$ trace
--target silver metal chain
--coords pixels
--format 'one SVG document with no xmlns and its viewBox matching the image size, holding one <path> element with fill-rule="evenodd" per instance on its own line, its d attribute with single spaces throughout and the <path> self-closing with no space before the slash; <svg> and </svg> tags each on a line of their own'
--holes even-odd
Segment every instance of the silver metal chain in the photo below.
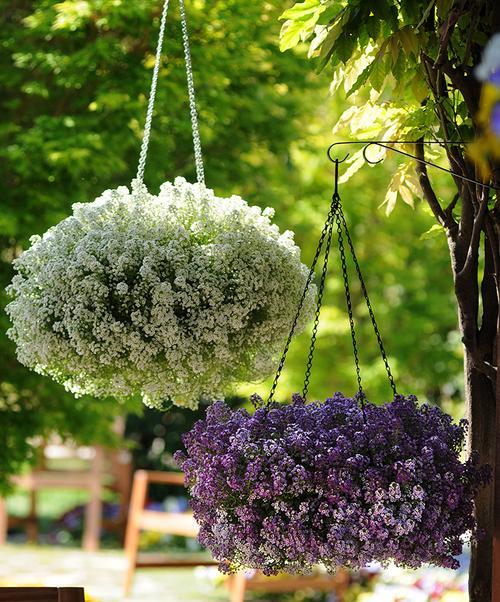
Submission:
<svg viewBox="0 0 500 602">
<path fill-rule="evenodd" d="M 195 161 L 198 182 L 204 184 L 205 180 L 197 111 L 188 32 L 184 0 L 179 0 L 186 71 L 191 121 L 193 138 Z M 166 22 L 169 5 L 169 0 L 165 0 L 162 12 L 151 85 L 143 136 L 136 178 L 139 183 L 143 182 L 151 131 L 154 108 L 163 43 L 165 35 Z"/>
<path fill-rule="evenodd" d="M 189 101 L 194 151 L 197 179 L 198 183 L 205 184 L 204 169 L 198 121 L 198 114 L 197 110 L 193 75 L 189 40 L 184 0 L 179 0 L 180 13 L 181 17 L 181 24 L 185 61 Z"/>
<path fill-rule="evenodd" d="M 153 73 L 144 129 L 144 131 L 140 154 L 136 179 L 141 183 L 143 182 L 145 166 L 149 144 L 151 129 L 154 106 L 156 94 L 159 70 L 163 43 L 165 32 L 165 27 L 169 4 L 169 0 L 165 0 L 162 12 Z"/>
</svg>

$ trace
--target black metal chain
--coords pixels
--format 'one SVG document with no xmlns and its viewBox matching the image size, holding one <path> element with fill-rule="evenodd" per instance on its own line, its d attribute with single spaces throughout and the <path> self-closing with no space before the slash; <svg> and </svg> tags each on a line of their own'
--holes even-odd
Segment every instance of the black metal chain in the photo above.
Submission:
<svg viewBox="0 0 500 602">
<path fill-rule="evenodd" d="M 388 377 L 390 385 L 395 396 L 397 393 L 395 381 L 390 368 L 386 351 L 383 342 L 375 317 L 364 280 L 361 271 L 354 247 L 339 199 L 337 215 L 341 222 L 343 227 L 360 284 L 363 295 L 367 306 L 374 331 L 376 336 L 382 359 L 383 360 Z"/>
<path fill-rule="evenodd" d="M 297 326 L 300 315 L 310 286 L 314 276 L 316 266 L 326 238 L 328 246 L 331 242 L 331 230 L 333 223 L 336 206 L 336 199 L 334 194 L 331 204 L 329 212 L 323 228 L 309 272 L 289 334 L 283 350 L 268 398 L 266 404 L 269 405 L 273 401 L 278 382 L 282 372 L 286 359 L 290 344 Z M 319 320 L 319 309 L 317 304 L 316 312 Z M 318 303 L 321 304 L 321 299 L 318 298 Z M 314 354 L 314 344 L 312 348 Z M 311 366 L 312 364 L 312 356 L 311 358 Z M 324 282 L 322 287 L 324 289 Z M 328 253 L 328 247 L 326 252 Z"/>
<path fill-rule="evenodd" d="M 312 332 L 303 386 L 302 397 L 305 401 L 307 397 L 308 390 L 310 379 L 315 348 L 320 315 L 328 268 L 329 255 L 333 233 L 334 221 L 334 212 L 331 217 L 328 232 L 324 258 L 317 299 L 314 322 Z M 332 199 L 332 206 L 336 211 L 336 205 L 338 197 L 334 195 Z"/>
<path fill-rule="evenodd" d="M 335 186 L 329 212 L 322 231 L 291 328 L 281 356 L 266 405 L 270 405 L 274 398 L 275 391 L 285 363 L 287 354 L 310 286 L 313 279 L 317 263 L 326 239 L 325 253 L 319 287 L 314 320 L 302 394 L 305 401 L 308 392 L 320 315 L 328 268 L 328 264 L 334 226 L 336 225 L 338 243 L 347 309 L 349 321 L 358 388 L 358 396 L 365 421 L 365 395 L 363 391 L 355 325 L 344 240 L 344 235 L 348 245 L 375 333 L 381 354 L 393 393 L 397 394 L 395 383 L 389 364 L 387 356 L 371 304 L 342 208 L 341 201 L 338 191 L 338 169 L 339 161 L 335 159 Z"/>
<path fill-rule="evenodd" d="M 337 227 L 337 231 L 338 245 L 340 257 L 347 311 L 349 320 L 354 360 L 358 386 L 358 391 L 363 404 L 364 395 L 362 385 L 360 366 L 356 335 L 355 325 L 353 312 L 351 295 L 350 290 L 348 270 L 342 230 L 343 222 L 341 217 L 342 213 L 340 198 L 338 198 L 337 209 L 335 215 L 335 220 Z"/>
</svg>

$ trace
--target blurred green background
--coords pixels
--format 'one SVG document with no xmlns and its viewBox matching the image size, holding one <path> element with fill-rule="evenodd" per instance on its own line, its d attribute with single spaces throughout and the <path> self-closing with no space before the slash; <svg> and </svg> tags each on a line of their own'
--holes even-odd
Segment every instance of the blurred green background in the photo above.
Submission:
<svg viewBox="0 0 500 602">
<path fill-rule="evenodd" d="M 1 0 L 0 107 L 0 173 L 3 186 L 0 217 L 0 274 L 3 306 L 8 301 L 3 290 L 12 277 L 11 260 L 26 247 L 32 234 L 40 234 L 69 214 L 73 202 L 91 200 L 105 189 L 128 184 L 135 175 L 151 77 L 161 5 L 155 0 L 132 3 L 119 0 L 39 0 L 32 2 Z M 329 96 L 330 74 L 311 75 L 304 48 L 282 54 L 278 47 L 281 13 L 288 3 L 272 0 L 192 0 L 187 7 L 207 182 L 220 195 L 239 194 L 255 205 L 275 207 L 278 226 L 295 231 L 306 264 L 310 262 L 329 206 L 334 172 L 325 153 L 340 114 L 350 105 L 340 92 Z M 462 360 L 446 241 L 443 232 L 431 230 L 434 220 L 418 200 L 414 209 L 400 202 L 388 218 L 381 207 L 390 178 L 401 160 L 393 157 L 376 167 L 363 166 L 341 189 L 345 212 L 400 391 L 444 405 L 448 411 L 460 414 Z M 110 442 L 109 428 L 116 414 L 143 413 L 139 405 L 124 407 L 113 400 L 76 399 L 48 379 L 29 372 L 16 361 L 14 347 L 4 335 L 9 323 L 3 311 L 0 318 L 0 487 L 5 486 L 7 476 L 18 471 L 31 453 L 34 438 L 56 431 L 82 442 Z M 157 191 L 160 183 L 181 174 L 193 182 L 195 175 L 178 9 L 176 4 L 170 7 L 146 177 L 151 192 Z M 355 377 L 337 253 L 333 253 L 310 388 L 310 398 L 323 398 L 334 391 L 355 392 Z M 172 459 L 163 447 L 157 457 L 147 446 L 157 437 L 168 439 L 167 450 L 177 447 L 179 431 L 188 429 L 196 414 L 173 412 L 164 416 L 149 410 L 146 417 L 129 420 L 129 436 L 138 443 L 138 465 L 166 466 Z M 363 299 L 357 286 L 352 285 L 365 390 L 372 401 L 387 401 L 390 391 Z M 308 333 L 304 333 L 292 346 L 277 396 L 284 399 L 301 387 L 308 346 Z M 268 383 L 243 384 L 231 393 L 242 399 L 255 390 L 265 395 Z M 437 176 L 436 187 L 446 197 L 451 189 L 446 176 Z M 350 132 L 338 127 L 334 139 L 350 138 Z"/>
</svg>

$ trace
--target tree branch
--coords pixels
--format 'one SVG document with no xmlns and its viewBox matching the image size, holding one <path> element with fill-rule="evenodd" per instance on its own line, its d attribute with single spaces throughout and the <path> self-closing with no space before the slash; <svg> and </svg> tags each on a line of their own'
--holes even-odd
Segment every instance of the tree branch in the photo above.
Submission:
<svg viewBox="0 0 500 602">
<path fill-rule="evenodd" d="M 485 360 L 481 359 L 481 357 L 475 353 L 471 352 L 467 347 L 469 354 L 470 358 L 473 366 L 476 370 L 486 375 L 490 379 L 493 384 L 496 383 L 497 373 L 497 368 L 490 363 Z"/>
<path fill-rule="evenodd" d="M 455 279 L 463 278 L 465 279 L 471 277 L 471 272 L 476 268 L 477 264 L 479 246 L 481 233 L 483 226 L 484 218 L 486 214 L 488 199 L 488 194 L 483 190 L 483 196 L 477 214 L 474 219 L 471 237 L 467 253 L 466 261 L 463 266 L 457 274 Z"/>
<path fill-rule="evenodd" d="M 483 244 L 484 250 L 484 271 L 481 284 L 482 312 L 481 326 L 478 335 L 478 348 L 483 358 L 487 359 L 494 363 L 496 362 L 496 357 L 492 356 L 491 351 L 495 346 L 498 310 L 498 299 L 496 277 L 496 263 L 493 248 L 497 241 L 490 239 L 490 232 L 492 228 L 486 228 L 486 233 Z M 491 234 L 495 237 L 494 231 Z"/>
<path fill-rule="evenodd" d="M 456 206 L 458 201 L 460 198 L 460 194 L 458 191 L 454 196 L 452 200 L 449 204 L 444 210 L 445 213 L 452 216 L 452 213 Z"/>
<path fill-rule="evenodd" d="M 467 106 L 469 113 L 473 119 L 473 121 L 478 109 L 480 83 L 468 74 L 467 76 L 463 69 L 461 69 L 454 67 L 449 60 L 445 60 L 440 64 L 440 68 L 444 74 L 448 76 L 454 87 L 461 92 Z"/>
<path fill-rule="evenodd" d="M 439 121 L 444 136 L 446 140 L 452 140 L 452 137 L 449 126 L 452 125 L 456 128 L 456 124 L 450 121 L 443 107 L 443 101 L 449 100 L 448 92 L 444 75 L 440 67 L 436 67 L 432 59 L 425 53 L 421 51 L 421 60 L 427 75 L 427 82 L 433 94 L 436 108 L 436 115 Z M 466 167 L 464 159 L 460 152 L 459 148 L 455 146 L 445 148 L 451 167 L 454 171 L 462 172 L 466 171 Z M 464 189 L 468 184 L 455 176 L 452 176 L 455 182 L 458 191 L 465 195 Z"/>
<path fill-rule="evenodd" d="M 459 6 L 454 8 L 449 14 L 447 19 L 440 28 L 440 43 L 437 57 L 434 63 L 434 67 L 439 68 L 447 56 L 448 46 L 455 27 L 463 12 L 463 1 Z"/>
<path fill-rule="evenodd" d="M 428 177 L 427 166 L 420 161 L 425 161 L 425 153 L 423 144 L 417 142 L 416 147 L 416 156 L 419 160 L 416 163 L 416 171 L 419 178 L 419 182 L 426 200 L 429 206 L 433 212 L 438 222 L 447 230 L 449 235 L 453 238 L 455 237 L 457 230 L 457 223 L 454 219 L 451 212 L 447 213 L 441 206 Z"/>
<path fill-rule="evenodd" d="M 456 258 L 455 287 L 456 296 L 459 304 L 463 337 L 462 341 L 468 352 L 475 368 L 486 375 L 495 382 L 496 372 L 490 362 L 486 360 L 484 352 L 480 347 L 478 339 L 478 314 L 479 310 L 478 269 L 478 252 L 488 204 L 488 194 L 483 190 L 480 204 L 472 225 L 470 238 L 468 244 L 465 260 L 461 263 L 464 249 L 456 248 L 454 253 L 459 253 L 460 257 Z M 459 235 L 457 247 L 464 245 L 465 239 Z"/>
</svg>

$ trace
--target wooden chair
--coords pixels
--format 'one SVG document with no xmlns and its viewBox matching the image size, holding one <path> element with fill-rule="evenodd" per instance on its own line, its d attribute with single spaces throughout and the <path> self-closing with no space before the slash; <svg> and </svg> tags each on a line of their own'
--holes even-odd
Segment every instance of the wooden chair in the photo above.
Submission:
<svg viewBox="0 0 500 602">
<path fill-rule="evenodd" d="M 195 538 L 198 534 L 199 528 L 191 512 L 164 512 L 145 509 L 148 487 L 152 483 L 158 484 L 184 486 L 184 477 L 182 473 L 137 470 L 134 476 L 125 541 L 125 549 L 127 560 L 127 567 L 124 586 L 126 596 L 129 593 L 135 571 L 138 567 L 187 567 L 216 565 L 216 562 L 200 555 L 191 554 L 182 558 L 160 556 L 148 553 L 139 555 L 138 551 L 140 534 L 141 530 L 148 530 L 165 534 L 176 535 Z"/>
<path fill-rule="evenodd" d="M 85 551 L 96 551 L 99 547 L 102 526 L 109 530 L 117 531 L 123 542 L 127 518 L 132 473 L 130 453 L 126 450 L 107 449 L 98 446 L 80 447 L 55 439 L 40 445 L 38 463 L 30 473 L 17 476 L 12 479 L 15 486 L 29 491 L 29 511 L 27 517 L 20 518 L 8 517 L 5 500 L 0 498 L 0 546 L 6 543 L 9 526 L 25 526 L 29 541 L 36 542 L 38 538 L 37 499 L 39 490 L 48 488 L 75 489 L 87 490 L 89 497 L 85 510 L 84 527 L 82 546 Z M 117 519 L 102 521 L 102 495 L 104 487 L 114 491 L 119 495 L 120 513 Z M 124 431 L 124 419 L 117 419 L 113 428 L 119 437 Z M 61 459 L 73 465 L 78 463 L 78 469 L 67 470 L 58 467 L 57 463 L 61 464 Z"/>
<path fill-rule="evenodd" d="M 313 576 L 301 575 L 296 576 L 286 575 L 274 577 L 267 577 L 258 571 L 250 574 L 238 573 L 229 577 L 226 583 L 230 593 L 230 602 L 244 602 L 246 591 L 257 590 L 270 593 L 285 592 L 291 592 L 308 589 L 335 593 L 337 602 L 343 602 L 345 594 L 350 582 L 349 574 L 344 570 L 338 570 L 335 574 L 331 575 L 325 574 L 311 575 Z"/>
<path fill-rule="evenodd" d="M 84 602 L 84 589 L 71 587 L 67 588 L 43 587 L 0 587 L 0 602 Z"/>
<path fill-rule="evenodd" d="M 104 454 L 102 448 L 98 447 L 92 448 L 93 453 L 88 470 L 55 470 L 48 467 L 44 446 L 40 450 L 40 460 L 38 465 L 32 472 L 14 477 L 12 481 L 17 488 L 28 490 L 30 498 L 30 504 L 28 516 L 24 518 L 16 519 L 9 521 L 14 525 L 25 525 L 29 540 L 33 542 L 38 539 L 37 506 L 37 495 L 40 490 L 50 488 L 83 489 L 89 491 L 89 500 L 86 507 L 83 540 L 83 548 L 88 551 L 94 551 L 98 549 L 102 519 L 102 479 Z M 0 500 L 0 545 L 6 543 L 9 520 L 5 500 Z"/>
</svg>

